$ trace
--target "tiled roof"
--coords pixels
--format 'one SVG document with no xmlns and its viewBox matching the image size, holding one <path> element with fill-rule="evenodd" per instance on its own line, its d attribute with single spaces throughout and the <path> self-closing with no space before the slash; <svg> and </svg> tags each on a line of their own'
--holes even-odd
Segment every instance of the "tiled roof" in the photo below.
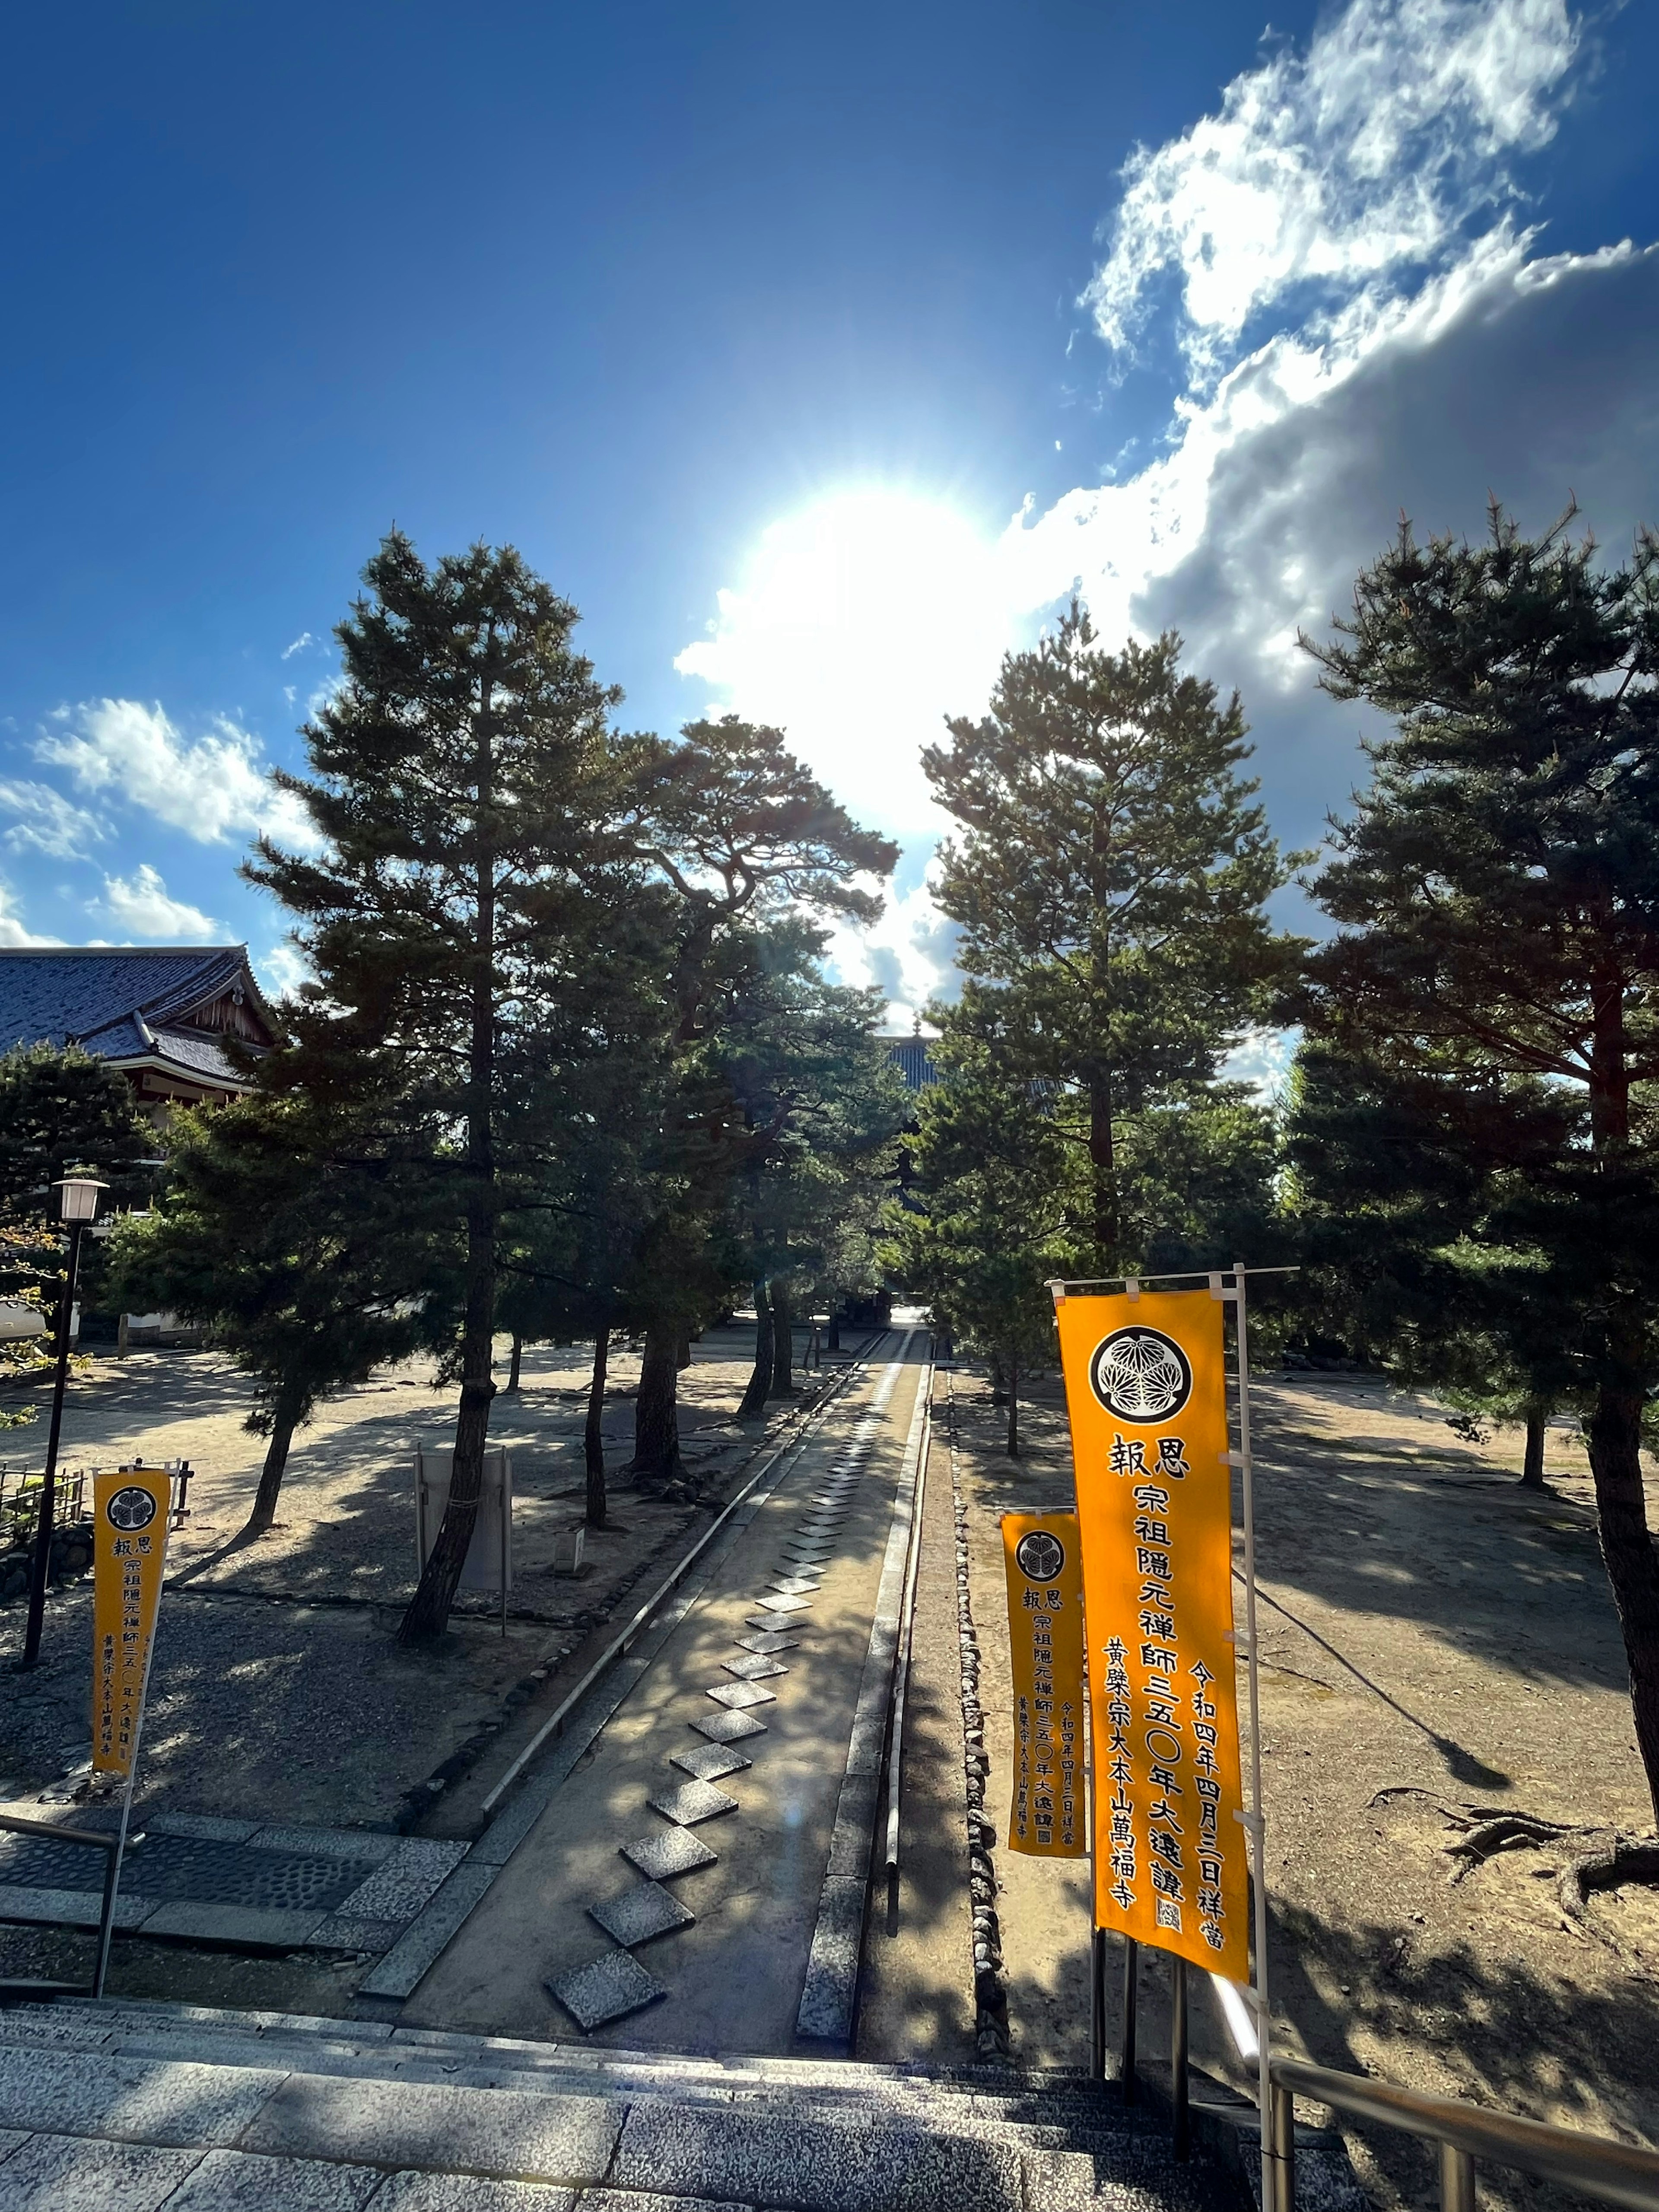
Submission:
<svg viewBox="0 0 1659 2212">
<path fill-rule="evenodd" d="M 890 1061 L 897 1067 L 908 1089 L 915 1092 L 932 1086 L 939 1081 L 938 1070 L 928 1051 L 931 1040 L 917 1036 L 884 1039 Z"/>
<path fill-rule="evenodd" d="M 155 1056 L 183 1069 L 211 1080 L 237 1085 L 246 1085 L 248 1077 L 233 1066 L 217 1037 L 204 1034 L 158 1029 L 153 1032 L 155 1040 Z"/>
<path fill-rule="evenodd" d="M 0 949 L 0 1052 L 19 1042 L 81 1043 L 97 1058 L 125 1060 L 153 1055 L 211 1081 L 240 1083 L 216 1037 L 167 1028 L 168 1020 L 224 994 L 240 981 L 258 1007 L 262 1003 L 248 969 L 245 945 L 212 947 Z"/>
</svg>

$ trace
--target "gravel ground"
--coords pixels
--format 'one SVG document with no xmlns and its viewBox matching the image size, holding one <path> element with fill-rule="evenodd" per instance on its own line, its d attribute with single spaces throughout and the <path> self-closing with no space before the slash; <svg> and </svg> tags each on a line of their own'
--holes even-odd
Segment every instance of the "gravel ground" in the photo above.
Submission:
<svg viewBox="0 0 1659 2212">
<path fill-rule="evenodd" d="M 187 1456 L 198 1470 L 189 1523 L 175 1540 L 158 1638 L 140 1778 L 144 1805 L 327 1825 L 391 1825 L 410 1791 L 492 1721 L 509 1690 L 539 1668 L 557 1674 L 623 1592 L 708 1516 L 700 1505 L 641 1498 L 623 1478 L 614 1478 L 614 1529 L 587 1536 L 587 1562 L 577 1577 L 552 1572 L 553 1539 L 582 1518 L 583 1349 L 528 1352 L 520 1392 L 496 1399 L 491 1437 L 514 1449 L 514 1583 L 504 1638 L 493 1599 L 469 1596 L 440 1646 L 419 1652 L 399 1650 L 392 1632 L 416 1579 L 410 1438 L 444 1442 L 453 1419 L 453 1392 L 434 1390 L 425 1364 L 392 1370 L 322 1409 L 290 1458 L 276 1528 L 252 1547 L 216 1557 L 243 1523 L 264 1449 L 243 1428 L 250 1389 L 224 1358 L 210 1353 L 158 1352 L 102 1361 L 73 1387 L 64 1424 L 67 1466 Z M 0 1713 L 0 1802 L 20 1810 L 88 1757 L 91 1587 L 82 1582 L 52 1594 L 40 1668 L 9 1686 Z M 730 1420 L 749 1367 L 743 1331 L 708 1335 L 682 1380 L 685 1456 L 713 1495 L 722 1490 L 759 1434 Z M 636 1359 L 615 1360 L 606 1455 L 617 1468 L 629 1455 Z M 21 1641 L 22 1606 L 0 1610 L 0 1667 Z M 27 1430 L 9 1439 L 15 1463 L 34 1440 Z"/>
<path fill-rule="evenodd" d="M 1572 1431 L 1552 1431 L 1541 1498 L 1516 1484 L 1521 1439 L 1511 1432 L 1474 1448 L 1452 1437 L 1443 1408 L 1359 1376 L 1282 1376 L 1261 1381 L 1255 1401 L 1261 1527 L 1262 1693 L 1276 2036 L 1313 2060 L 1652 2144 L 1659 2140 L 1659 1893 L 1632 1888 L 1591 1905 L 1597 1933 L 1585 1937 L 1566 1924 L 1554 1899 L 1555 1854 L 1528 1849 L 1501 1856 L 1453 1887 L 1443 1846 L 1456 1834 L 1438 1808 L 1476 1805 L 1650 1832 L 1653 1817 L 1633 1740 L 1622 1647 L 1595 1541 L 1588 1465 Z M 1042 1382 L 1024 1419 L 1025 1457 L 1011 1463 L 982 1382 L 956 1378 L 993 1778 L 987 1802 L 1000 1835 L 1007 1814 L 1010 1734 L 999 1514 L 1071 1502 L 1071 1468 L 1059 1382 Z M 1087 2063 L 1087 1882 L 1082 1867 L 1024 1859 L 995 1852 L 1014 2056 L 1028 2063 Z M 1365 2130 L 1349 2137 L 1357 2166 L 1382 2203 L 1430 2202 L 1434 2191 L 1430 2153 L 1409 2138 Z M 1194 2005 L 1194 2056 L 1217 2072 L 1237 2071 L 1206 1996 Z M 1162 1977 L 1154 1960 L 1144 1983 L 1142 2055 L 1153 2065 L 1167 2048 Z M 1495 2172 L 1481 2180 L 1490 2201 L 1540 2206 L 1554 2201 L 1544 2188 Z M 1659 1482 L 1650 1474 L 1650 1523 L 1659 1528 Z"/>
</svg>

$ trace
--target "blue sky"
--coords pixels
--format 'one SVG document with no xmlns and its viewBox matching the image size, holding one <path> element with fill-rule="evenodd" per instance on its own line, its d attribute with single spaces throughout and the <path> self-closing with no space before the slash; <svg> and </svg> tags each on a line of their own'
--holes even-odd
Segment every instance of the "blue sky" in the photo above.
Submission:
<svg viewBox="0 0 1659 2212">
<path fill-rule="evenodd" d="M 1571 11 L 1559 0 L 1370 0 L 1255 19 L 1234 5 L 715 5 L 238 8 L 198 0 L 19 16 L 4 83 L 0 564 L 0 941 L 243 938 L 279 981 L 281 919 L 234 872 L 254 823 L 286 824 L 262 781 L 335 664 L 329 635 L 379 534 L 395 519 L 429 556 L 480 538 L 511 541 L 584 611 L 583 641 L 635 726 L 670 729 L 716 702 L 782 721 L 853 808 L 905 839 L 899 896 L 872 943 L 841 945 L 842 967 L 915 1004 L 949 969 L 924 872 L 936 829 L 915 762 L 945 710 L 976 710 L 999 657 L 1079 583 L 1108 636 L 1179 627 L 1194 666 L 1243 692 L 1271 814 L 1286 843 L 1307 843 L 1354 781 L 1357 713 L 1321 699 L 1289 641 L 1297 622 L 1320 626 L 1406 506 L 1424 527 L 1478 530 L 1488 487 L 1538 524 L 1572 491 L 1609 549 L 1659 512 L 1659 138 L 1650 127 L 1659 22 L 1646 9 Z"/>
</svg>

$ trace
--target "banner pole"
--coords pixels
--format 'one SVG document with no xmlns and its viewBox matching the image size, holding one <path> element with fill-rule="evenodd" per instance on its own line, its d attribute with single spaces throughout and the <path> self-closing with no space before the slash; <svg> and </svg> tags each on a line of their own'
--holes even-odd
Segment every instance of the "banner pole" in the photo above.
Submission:
<svg viewBox="0 0 1659 2212">
<path fill-rule="evenodd" d="M 123 1861 L 127 1841 L 142 1734 L 155 1643 L 159 1632 L 160 1600 L 166 1577 L 166 1559 L 172 1524 L 172 1489 L 168 1481 L 168 1504 L 161 1516 L 161 1559 L 155 1616 L 148 1640 L 128 1768 L 123 1791 L 116 1847 L 112 1857 L 103 1899 L 97 1953 L 91 1991 L 94 1999 L 102 1997 L 110 1954 Z"/>
<path fill-rule="evenodd" d="M 1263 2212 L 1286 2212 L 1277 2182 L 1271 2118 L 1271 2018 L 1268 1996 L 1267 1882 L 1257 1641 L 1255 1508 L 1250 1423 L 1246 1272 L 1243 1262 L 1234 1262 L 1244 1561 L 1246 1657 L 1251 1742 L 1251 1805 L 1247 1824 L 1255 1850 L 1255 1990 L 1259 2062 L 1259 2095 Z"/>
</svg>

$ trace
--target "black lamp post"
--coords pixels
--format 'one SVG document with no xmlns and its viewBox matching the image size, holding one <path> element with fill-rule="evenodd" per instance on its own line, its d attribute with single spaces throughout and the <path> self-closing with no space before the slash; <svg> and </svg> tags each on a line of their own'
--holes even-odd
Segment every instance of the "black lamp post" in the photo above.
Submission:
<svg viewBox="0 0 1659 2212">
<path fill-rule="evenodd" d="M 58 1219 L 70 1229 L 70 1244 L 63 1291 L 57 1321 L 56 1370 L 52 1406 L 31 1578 L 26 1635 L 19 1669 L 31 1668 L 38 1662 L 50 1567 L 58 1455 L 70 1352 L 70 1330 L 82 1238 L 96 1213 L 100 1194 L 108 1187 L 93 1178 L 70 1176 L 52 1186 L 58 1194 Z"/>
</svg>

